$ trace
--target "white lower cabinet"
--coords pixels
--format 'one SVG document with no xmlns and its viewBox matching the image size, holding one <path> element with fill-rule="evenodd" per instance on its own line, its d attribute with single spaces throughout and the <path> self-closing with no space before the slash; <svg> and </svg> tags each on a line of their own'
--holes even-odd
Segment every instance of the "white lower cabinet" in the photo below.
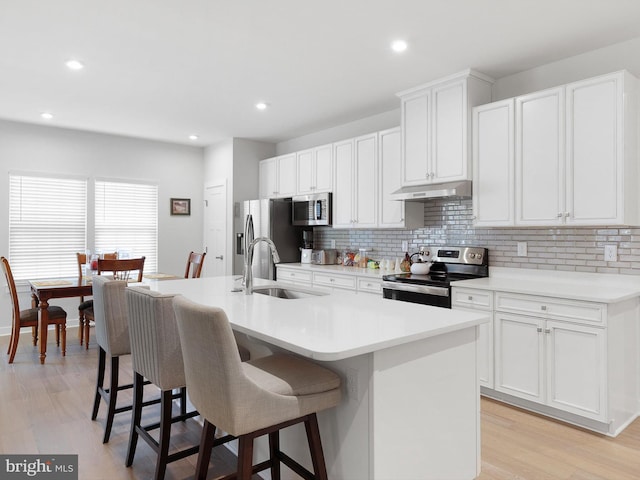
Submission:
<svg viewBox="0 0 640 480">
<path fill-rule="evenodd" d="M 615 436 L 640 414 L 640 356 L 638 348 L 640 308 L 640 299 L 632 298 L 614 303 L 605 303 L 453 286 L 452 303 L 454 308 L 485 310 L 492 314 L 492 323 L 480 330 L 478 344 L 478 376 L 484 395 L 608 435 Z"/>
<path fill-rule="evenodd" d="M 323 291 L 341 291 L 370 294 L 382 296 L 382 278 L 371 274 L 363 274 L 361 269 L 353 269 L 353 273 L 349 272 L 343 272 L 337 273 L 331 270 L 332 267 L 324 267 L 320 266 L 310 268 L 290 266 L 283 266 L 277 265 L 277 281 L 299 286 L 316 288 Z"/>
<path fill-rule="evenodd" d="M 490 315 L 490 319 L 488 323 L 484 323 L 479 326 L 477 345 L 477 363 L 478 379 L 481 386 L 489 388 L 494 388 L 494 357 L 493 334 L 493 292 L 454 287 L 452 294 L 452 308 L 457 309 L 475 311 L 485 311 Z"/>
<path fill-rule="evenodd" d="M 495 390 L 600 421 L 605 421 L 607 409 L 606 356 L 606 330 L 602 328 L 497 312 L 495 316 L 495 355 Z"/>
</svg>

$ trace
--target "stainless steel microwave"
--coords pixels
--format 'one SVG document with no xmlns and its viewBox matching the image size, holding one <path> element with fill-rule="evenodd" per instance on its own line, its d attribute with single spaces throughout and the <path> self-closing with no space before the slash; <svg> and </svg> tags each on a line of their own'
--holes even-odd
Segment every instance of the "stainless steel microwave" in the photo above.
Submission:
<svg viewBox="0 0 640 480">
<path fill-rule="evenodd" d="M 331 203 L 331 193 L 316 194 L 296 196 L 292 198 L 292 224 L 296 226 L 326 226 L 331 225 L 332 214 L 331 213 L 332 208 Z"/>
</svg>

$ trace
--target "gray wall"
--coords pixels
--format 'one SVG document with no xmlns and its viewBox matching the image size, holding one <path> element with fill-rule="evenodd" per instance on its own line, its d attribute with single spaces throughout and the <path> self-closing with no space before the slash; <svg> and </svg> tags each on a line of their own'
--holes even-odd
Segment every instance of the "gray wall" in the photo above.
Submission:
<svg viewBox="0 0 640 480">
<path fill-rule="evenodd" d="M 161 272 L 183 275 L 188 252 L 192 250 L 198 251 L 202 249 L 203 228 L 203 149 L 166 143 L 45 126 L 5 121 L 0 120 L 0 181 L 2 185 L 0 200 L 0 254 L 6 256 L 8 252 L 8 175 L 10 171 L 39 172 L 85 176 L 90 180 L 96 177 L 155 181 L 159 186 L 159 210 L 158 267 Z M 2 277 L 0 291 L 0 334 L 10 334 L 10 300 Z M 191 216 L 170 216 L 169 206 L 171 197 L 191 198 Z M 55 302 L 67 310 L 71 325 L 77 318 L 77 299 Z M 21 306 L 26 309 L 29 305 L 28 294 L 21 294 Z M 93 211 L 93 198 L 89 198 L 89 212 Z"/>
</svg>

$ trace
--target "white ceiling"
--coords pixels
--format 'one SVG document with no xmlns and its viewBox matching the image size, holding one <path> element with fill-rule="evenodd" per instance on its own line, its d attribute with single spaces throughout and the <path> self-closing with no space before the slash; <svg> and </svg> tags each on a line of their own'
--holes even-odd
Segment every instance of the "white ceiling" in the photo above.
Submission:
<svg viewBox="0 0 640 480">
<path fill-rule="evenodd" d="M 204 146 L 231 136 L 278 142 L 399 107 L 395 92 L 471 67 L 496 78 L 635 37 L 640 37 L 640 0 L 125 0 L 0 0 L 0 118 Z M 388 44 L 397 37 L 406 39 L 410 49 L 400 55 L 392 53 Z M 83 61 L 87 67 L 78 73 L 68 70 L 63 63 L 71 57 Z M 257 111 L 254 106 L 259 100 L 271 104 L 267 111 Z M 46 110 L 54 113 L 54 119 L 46 122 L 38 116 Z M 193 132 L 201 137 L 194 143 L 186 137 Z"/>
</svg>

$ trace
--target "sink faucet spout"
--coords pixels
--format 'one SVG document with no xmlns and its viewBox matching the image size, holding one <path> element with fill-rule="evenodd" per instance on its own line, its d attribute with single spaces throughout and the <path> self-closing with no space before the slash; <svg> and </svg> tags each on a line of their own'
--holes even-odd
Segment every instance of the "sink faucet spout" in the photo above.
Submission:
<svg viewBox="0 0 640 480">
<path fill-rule="evenodd" d="M 244 280 L 245 294 L 250 296 L 253 292 L 253 279 L 252 266 L 254 249 L 257 243 L 261 242 L 265 242 L 270 248 L 274 264 L 280 262 L 280 258 L 275 245 L 273 241 L 266 237 L 258 237 L 251 241 L 248 245 L 245 251 L 244 264 Z"/>
</svg>

